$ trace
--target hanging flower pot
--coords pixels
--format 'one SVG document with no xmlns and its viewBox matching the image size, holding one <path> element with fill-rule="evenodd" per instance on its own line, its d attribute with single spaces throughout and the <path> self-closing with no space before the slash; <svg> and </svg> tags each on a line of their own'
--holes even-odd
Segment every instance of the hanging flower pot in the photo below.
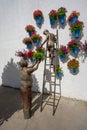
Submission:
<svg viewBox="0 0 87 130">
<path fill-rule="evenodd" d="M 63 55 L 60 55 L 60 58 L 63 62 L 66 58 L 66 55 L 65 54 L 61 54 Z"/>
<path fill-rule="evenodd" d="M 73 68 L 69 71 L 73 74 L 77 74 L 78 70 L 77 68 Z"/>
<path fill-rule="evenodd" d="M 62 23 L 62 25 L 65 24 L 66 20 L 66 12 L 67 12 L 66 8 L 62 7 L 60 8 L 59 8 L 57 13 L 58 15 L 58 19 L 61 25 Z"/>
<path fill-rule="evenodd" d="M 55 23 L 56 21 L 54 18 L 50 18 L 50 23 L 52 27 Z"/>
<path fill-rule="evenodd" d="M 32 57 L 31 56 L 30 60 L 32 63 L 35 62 L 35 59 Z"/>
<path fill-rule="evenodd" d="M 35 39 L 37 40 L 34 40 L 34 44 L 37 48 L 40 44 L 40 43 L 39 39 Z"/>
<path fill-rule="evenodd" d="M 42 17 L 41 16 L 37 16 L 36 19 L 36 24 L 40 26 L 41 26 L 42 22 Z"/>
<path fill-rule="evenodd" d="M 49 17 L 51 26 L 55 25 L 57 22 L 57 11 L 55 10 L 51 10 L 49 14 L 48 13 Z"/>
<path fill-rule="evenodd" d="M 43 14 L 41 10 L 36 10 L 33 12 L 33 16 L 36 21 L 36 24 L 40 26 L 42 25 L 43 19 Z"/>
<path fill-rule="evenodd" d="M 35 31 L 36 33 L 35 28 L 33 25 L 28 25 L 25 27 L 26 33 L 27 31 L 30 37 L 32 36 L 33 33 L 34 35 Z"/>
<path fill-rule="evenodd" d="M 36 47 L 39 46 L 42 40 L 42 37 L 38 34 L 33 34 L 31 38 L 33 42 Z"/>
<path fill-rule="evenodd" d="M 64 24 L 66 20 L 65 17 L 66 16 L 59 16 L 59 20 L 60 24 Z"/>
<path fill-rule="evenodd" d="M 32 39 L 28 37 L 27 37 L 23 39 L 23 43 L 27 46 L 27 49 L 32 49 L 33 43 Z"/>
<path fill-rule="evenodd" d="M 79 48 L 75 47 L 77 48 L 73 48 L 73 52 L 76 56 L 78 54 L 79 50 Z"/>
<path fill-rule="evenodd" d="M 78 39 L 81 35 L 82 29 L 83 31 L 84 23 L 81 21 L 76 21 L 75 23 L 70 26 L 70 29 L 72 34 L 74 38 Z"/>
<path fill-rule="evenodd" d="M 75 16 L 71 18 L 70 21 L 71 24 L 75 23 L 78 19 L 78 18 L 79 17 Z"/>
<path fill-rule="evenodd" d="M 70 60 L 67 64 L 67 65 L 69 69 L 72 74 L 77 74 L 79 67 L 79 61 L 75 59 Z"/>
<path fill-rule="evenodd" d="M 57 78 L 61 79 L 63 75 L 63 71 L 61 67 L 57 66 L 56 67 L 54 70 L 56 73 Z"/>
<path fill-rule="evenodd" d="M 57 75 L 57 78 L 61 79 L 63 75 L 62 72 L 59 72 L 55 75 Z"/>
<path fill-rule="evenodd" d="M 63 45 L 62 44 L 58 50 L 58 54 L 61 60 L 63 61 L 67 58 L 65 57 L 68 57 L 68 48 L 65 46 Z"/>
<path fill-rule="evenodd" d="M 68 42 L 67 46 L 70 52 L 73 52 L 76 56 L 78 54 L 80 45 L 81 45 L 81 42 L 80 41 L 75 39 L 76 40 L 70 40 L 72 41 Z"/>
<path fill-rule="evenodd" d="M 27 43 L 27 45 L 26 43 L 27 49 L 32 49 L 32 44 L 31 43 Z"/>
<path fill-rule="evenodd" d="M 78 16 L 81 14 L 79 12 L 73 11 L 72 12 L 69 16 L 68 19 L 69 24 L 74 24 L 77 20 L 78 22 Z"/>
<path fill-rule="evenodd" d="M 77 39 L 80 37 L 81 33 L 81 31 L 79 30 L 75 30 L 73 34 L 73 37 Z"/>
</svg>

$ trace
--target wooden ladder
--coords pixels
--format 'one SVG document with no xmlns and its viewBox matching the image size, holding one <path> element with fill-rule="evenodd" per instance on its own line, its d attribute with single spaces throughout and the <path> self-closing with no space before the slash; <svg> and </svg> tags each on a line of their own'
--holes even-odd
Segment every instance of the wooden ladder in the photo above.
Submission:
<svg viewBox="0 0 87 130">
<path fill-rule="evenodd" d="M 45 106 L 45 105 L 49 105 L 53 106 L 53 114 L 54 116 L 57 107 L 59 103 L 59 101 L 61 97 L 61 81 L 62 80 L 58 79 L 58 83 L 57 84 L 56 76 L 56 72 L 54 70 L 54 65 L 56 68 L 56 65 L 59 65 L 59 58 L 57 54 L 57 50 L 59 46 L 58 41 L 58 29 L 56 33 L 57 41 L 55 45 L 54 55 L 53 64 L 52 66 L 51 63 L 50 59 L 48 55 L 47 46 L 46 47 L 46 56 L 44 64 L 44 67 L 43 80 L 42 92 L 41 99 L 41 112 Z M 58 94 L 56 91 L 56 87 L 59 86 L 59 90 Z M 48 89 L 49 87 L 49 92 L 46 88 L 46 84 L 46 83 L 50 84 L 47 86 Z M 58 99 L 55 97 L 59 97 Z M 57 104 L 56 102 L 57 100 Z M 44 106 L 43 104 L 44 102 Z M 46 98 L 47 97 L 49 98 Z"/>
</svg>

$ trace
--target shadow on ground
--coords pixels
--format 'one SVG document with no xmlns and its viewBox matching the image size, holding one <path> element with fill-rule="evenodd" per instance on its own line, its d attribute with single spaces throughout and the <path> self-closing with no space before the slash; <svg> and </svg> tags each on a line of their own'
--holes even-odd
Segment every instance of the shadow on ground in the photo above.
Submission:
<svg viewBox="0 0 87 130">
<path fill-rule="evenodd" d="M 0 86 L 0 125 L 2 125 L 4 121 L 8 121 L 9 118 L 16 112 L 22 109 L 23 107 L 22 108 L 22 103 L 19 89 L 15 89 L 10 87 Z M 37 93 L 33 93 L 32 96 L 32 115 L 34 115 L 35 111 L 40 107 L 41 95 L 42 94 Z"/>
</svg>

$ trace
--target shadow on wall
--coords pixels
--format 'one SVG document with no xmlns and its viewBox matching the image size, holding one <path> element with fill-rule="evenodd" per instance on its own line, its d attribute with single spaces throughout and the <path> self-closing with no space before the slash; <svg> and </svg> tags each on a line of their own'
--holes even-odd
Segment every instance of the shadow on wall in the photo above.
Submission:
<svg viewBox="0 0 87 130">
<path fill-rule="evenodd" d="M 19 69 L 16 63 L 15 64 L 13 60 L 11 57 L 11 61 L 7 63 L 7 66 L 6 64 L 3 70 L 2 77 L 2 85 L 11 87 L 15 88 L 19 88 L 20 86 L 20 76 Z"/>
<path fill-rule="evenodd" d="M 39 83 L 35 75 L 33 74 L 32 73 L 33 82 L 32 91 L 36 92 L 40 92 L 39 85 Z"/>
</svg>

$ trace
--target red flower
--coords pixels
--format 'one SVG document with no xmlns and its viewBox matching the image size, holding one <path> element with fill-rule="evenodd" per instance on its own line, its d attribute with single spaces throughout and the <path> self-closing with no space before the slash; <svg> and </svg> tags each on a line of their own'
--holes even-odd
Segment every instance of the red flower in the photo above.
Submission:
<svg viewBox="0 0 87 130">
<path fill-rule="evenodd" d="M 72 12 L 69 16 L 68 19 L 69 22 L 73 17 L 77 16 L 77 17 L 81 14 L 79 12 L 73 11 Z"/>
<path fill-rule="evenodd" d="M 48 14 L 50 18 L 54 18 L 57 19 L 57 11 L 55 10 L 51 10 L 49 14 Z"/>
<path fill-rule="evenodd" d="M 33 16 L 35 20 L 37 18 L 35 17 L 41 16 L 43 19 L 43 14 L 41 10 L 36 10 L 33 12 Z"/>
<path fill-rule="evenodd" d="M 29 50 L 29 51 L 25 53 L 25 56 L 28 58 L 32 58 L 35 52 L 31 50 Z"/>
<path fill-rule="evenodd" d="M 36 32 L 35 29 L 36 28 L 32 25 L 27 25 L 25 28 L 26 31 L 29 32 Z"/>
<path fill-rule="evenodd" d="M 27 37 L 23 39 L 23 43 L 26 44 L 30 43 L 33 44 L 33 42 L 31 38 Z"/>
</svg>

